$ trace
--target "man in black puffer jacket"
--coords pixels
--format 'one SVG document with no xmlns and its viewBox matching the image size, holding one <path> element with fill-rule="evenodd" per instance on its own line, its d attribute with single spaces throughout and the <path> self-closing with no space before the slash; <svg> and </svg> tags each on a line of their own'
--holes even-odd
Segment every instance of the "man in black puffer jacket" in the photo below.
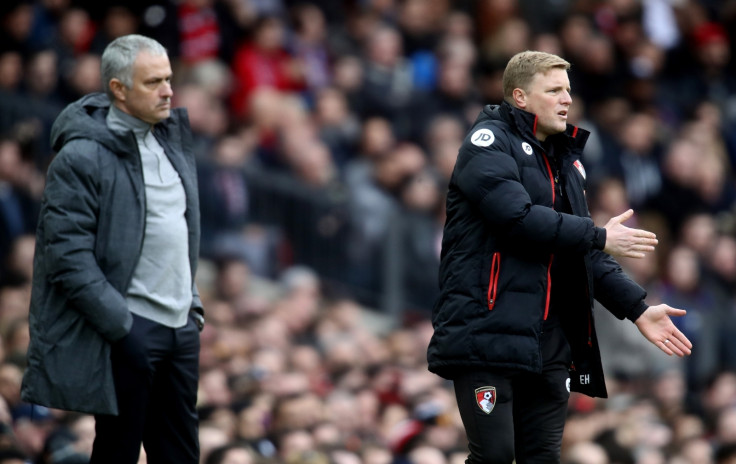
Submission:
<svg viewBox="0 0 736 464">
<path fill-rule="evenodd" d="M 585 171 L 579 159 L 589 133 L 566 123 L 571 102 L 567 60 L 543 52 L 523 52 L 510 59 L 503 76 L 505 102 L 498 106 L 485 106 L 461 146 L 449 186 L 440 271 L 440 294 L 433 311 L 434 334 L 428 349 L 429 370 L 454 381 L 457 400 L 469 442 L 470 454 L 467 463 L 558 462 L 570 390 L 601 397 L 607 396 L 592 316 L 594 297 L 620 319 L 627 318 L 634 322 L 645 337 L 669 355 L 689 355 L 692 344 L 669 320 L 686 312 L 666 305 L 648 306 L 644 301 L 646 292 L 624 274 L 612 256 L 641 258 L 658 243 L 652 232 L 628 228 L 622 224 L 634 213 L 630 210 L 610 220 L 603 229 L 595 226 L 590 217 L 585 196 Z"/>
</svg>

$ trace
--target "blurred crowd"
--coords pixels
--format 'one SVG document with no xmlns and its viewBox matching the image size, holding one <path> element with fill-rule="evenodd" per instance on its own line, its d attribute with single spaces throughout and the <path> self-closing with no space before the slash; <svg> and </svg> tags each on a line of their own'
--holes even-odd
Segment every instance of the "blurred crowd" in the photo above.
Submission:
<svg viewBox="0 0 736 464">
<path fill-rule="evenodd" d="M 55 117 L 65 105 L 87 93 L 100 91 L 100 52 L 113 38 L 134 32 L 154 37 L 168 48 L 174 68 L 174 105 L 187 107 L 195 137 L 202 211 L 202 263 L 197 278 L 208 319 L 202 335 L 200 395 L 202 464 L 461 464 L 466 457 L 466 443 L 450 384 L 426 371 L 425 349 L 431 333 L 429 315 L 436 292 L 445 190 L 461 140 L 483 104 L 501 102 L 504 63 L 515 53 L 531 48 L 558 54 L 571 62 L 572 122 L 592 132 L 584 157 L 591 211 L 598 226 L 630 207 L 637 213 L 629 223 L 658 233 L 658 251 L 643 260 L 623 260 L 624 269 L 649 292 L 649 303 L 663 301 L 690 311 L 676 322 L 695 345 L 691 358 L 671 360 L 641 338 L 632 323 L 616 321 L 603 308 L 595 313 L 611 397 L 605 401 L 572 394 L 563 447 L 565 464 L 736 464 L 736 57 L 736 0 L 246 0 L 3 0 L 0 5 L 0 445 L 0 464 L 87 462 L 94 433 L 94 418 L 22 403 L 18 395 L 28 341 L 28 313 L 35 227 L 46 167 L 53 156 L 47 137 Z"/>
</svg>

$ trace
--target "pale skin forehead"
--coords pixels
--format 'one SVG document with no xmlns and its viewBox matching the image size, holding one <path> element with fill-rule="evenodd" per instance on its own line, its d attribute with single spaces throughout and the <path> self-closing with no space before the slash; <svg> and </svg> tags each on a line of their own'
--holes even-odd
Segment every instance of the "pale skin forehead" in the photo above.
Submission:
<svg viewBox="0 0 736 464">
<path fill-rule="evenodd" d="M 566 70 L 561 68 L 552 68 L 545 72 L 539 72 L 534 75 L 529 85 L 529 91 L 539 90 L 543 91 L 554 88 L 563 89 L 569 92 L 571 91 L 570 83 L 568 74 Z"/>
<path fill-rule="evenodd" d="M 133 69 L 133 76 L 134 80 L 141 80 L 146 81 L 151 79 L 156 80 L 163 80 L 171 77 L 172 71 L 168 56 L 164 54 L 159 55 L 150 53 L 146 50 L 142 50 L 137 57 Z"/>
</svg>

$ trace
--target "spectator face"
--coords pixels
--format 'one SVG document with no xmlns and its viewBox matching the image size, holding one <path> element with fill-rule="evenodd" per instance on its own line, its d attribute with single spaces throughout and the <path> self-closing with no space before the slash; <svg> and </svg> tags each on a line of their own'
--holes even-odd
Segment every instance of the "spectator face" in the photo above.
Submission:
<svg viewBox="0 0 736 464">
<path fill-rule="evenodd" d="M 74 66 L 74 70 L 70 80 L 70 85 L 79 95 L 83 95 L 94 92 L 100 91 L 100 57 L 89 53 L 78 58 Z"/>
<path fill-rule="evenodd" d="M 133 73 L 132 88 L 127 88 L 119 79 L 112 79 L 110 84 L 116 99 L 117 106 L 125 112 L 150 124 L 155 124 L 169 117 L 170 113 L 172 92 L 171 85 L 172 71 L 168 56 L 152 54 L 144 50 L 140 52 L 133 67 Z"/>
<path fill-rule="evenodd" d="M 264 51 L 274 51 L 280 49 L 283 45 L 285 34 L 283 24 L 276 18 L 268 18 L 263 21 L 256 33 L 255 39 L 258 47 Z"/>
<path fill-rule="evenodd" d="M 44 51 L 36 54 L 30 61 L 27 71 L 26 83 L 30 91 L 37 95 L 45 95 L 49 94 L 56 88 L 58 72 L 57 64 L 57 58 L 55 53 L 50 51 Z"/>
<path fill-rule="evenodd" d="M 0 54 L 0 88 L 5 89 L 13 89 L 17 87 L 22 79 L 23 73 L 22 57 L 21 57 L 20 53 L 10 51 Z"/>
<path fill-rule="evenodd" d="M 537 125 L 537 139 L 544 141 L 547 136 L 566 131 L 567 116 L 572 100 L 570 94 L 570 83 L 566 70 L 555 68 L 543 74 L 537 72 L 526 91 L 519 89 L 523 93 L 518 99 L 519 107 L 529 112 L 536 114 L 538 118 Z"/>
<path fill-rule="evenodd" d="M 254 460 L 251 454 L 247 450 L 243 449 L 232 449 L 227 452 L 221 464 L 253 464 Z"/>
<path fill-rule="evenodd" d="M 378 65 L 387 68 L 392 68 L 399 62 L 403 48 L 401 37 L 394 29 L 387 28 L 383 28 L 376 31 L 370 39 L 368 53 L 369 59 Z"/>
</svg>

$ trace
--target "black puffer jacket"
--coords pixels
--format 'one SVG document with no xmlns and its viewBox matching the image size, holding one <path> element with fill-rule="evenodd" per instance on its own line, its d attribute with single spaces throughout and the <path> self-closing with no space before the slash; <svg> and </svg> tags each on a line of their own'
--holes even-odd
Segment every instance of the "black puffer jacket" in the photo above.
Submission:
<svg viewBox="0 0 736 464">
<path fill-rule="evenodd" d="M 573 269 L 563 276 L 565 287 L 579 289 L 560 296 L 563 300 L 557 307 L 566 308 L 559 316 L 572 350 L 571 389 L 593 396 L 606 396 L 599 351 L 594 329 L 592 310 L 594 297 L 618 318 L 635 320 L 646 308 L 644 290 L 625 275 L 615 260 L 601 251 L 605 243 L 605 229 L 595 227 L 590 217 L 585 196 L 585 176 L 580 157 L 589 133 L 569 125 L 566 132 L 547 138 L 562 161 L 559 174 L 535 136 L 536 116 L 505 103 L 499 106 L 485 106 L 463 142 L 449 186 L 440 271 L 440 294 L 433 311 L 434 334 L 428 349 L 429 370 L 450 379 L 458 370 L 495 368 L 540 372 L 542 367 L 540 341 L 543 323 L 548 314 L 551 286 L 550 271 L 555 255 L 565 254 Z M 558 174 L 573 215 L 554 211 L 554 178 Z"/>
</svg>

